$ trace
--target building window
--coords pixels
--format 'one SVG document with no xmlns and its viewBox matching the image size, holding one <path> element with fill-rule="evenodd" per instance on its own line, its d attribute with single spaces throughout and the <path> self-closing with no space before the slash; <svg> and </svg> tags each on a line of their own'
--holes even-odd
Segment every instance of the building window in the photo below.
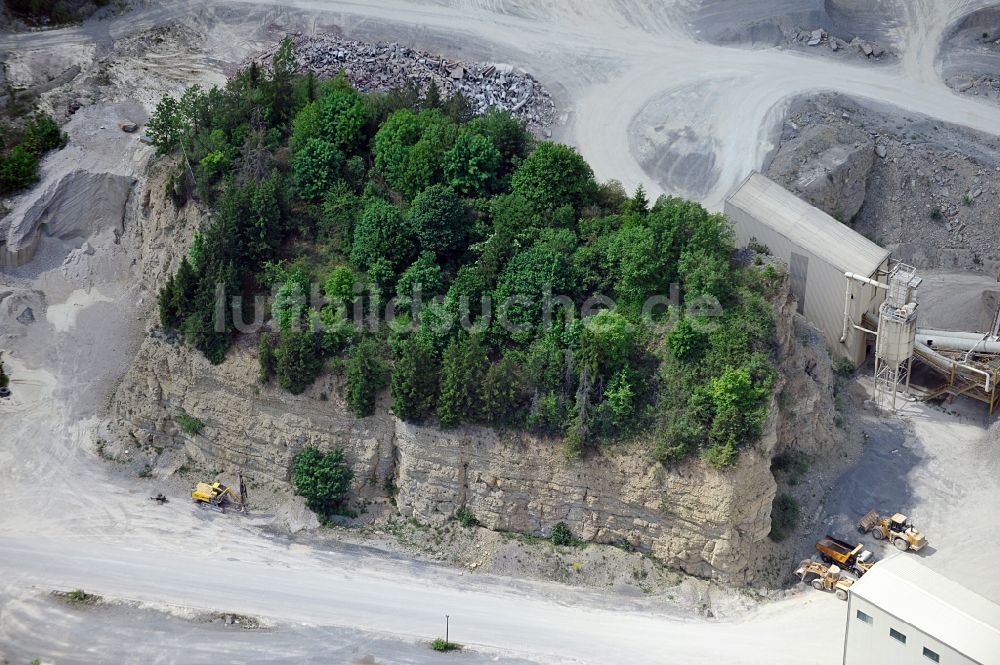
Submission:
<svg viewBox="0 0 1000 665">
<path fill-rule="evenodd" d="M 889 635 L 894 639 L 898 641 L 903 644 L 907 643 L 906 642 L 906 636 L 900 632 L 894 629 L 890 628 Z"/>
<path fill-rule="evenodd" d="M 933 662 L 938 663 L 940 662 L 940 655 L 926 647 L 923 647 L 923 656 L 927 658 Z"/>
<path fill-rule="evenodd" d="M 856 610 L 856 618 L 861 621 L 869 625 L 873 624 L 873 617 L 860 610 Z"/>
</svg>

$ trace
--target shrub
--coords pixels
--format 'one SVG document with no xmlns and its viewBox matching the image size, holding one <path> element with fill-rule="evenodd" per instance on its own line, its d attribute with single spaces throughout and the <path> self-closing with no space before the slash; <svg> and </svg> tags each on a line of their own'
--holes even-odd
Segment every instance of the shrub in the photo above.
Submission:
<svg viewBox="0 0 1000 665">
<path fill-rule="evenodd" d="M 343 502 L 349 491 L 354 474 L 343 459 L 343 450 L 339 448 L 324 454 L 314 447 L 305 447 L 296 457 L 292 471 L 292 480 L 297 494 L 304 497 L 309 508 L 321 516 L 325 517 L 336 514 L 343 512 Z"/>
<path fill-rule="evenodd" d="M 343 156 L 334 144 L 314 138 L 308 140 L 302 148 L 293 156 L 292 165 L 296 183 L 301 196 L 305 199 L 314 201 L 323 197 L 325 193 L 329 190 L 337 178 L 343 162 Z"/>
<path fill-rule="evenodd" d="M 413 254 L 412 244 L 408 227 L 399 209 L 384 200 L 378 199 L 369 202 L 355 225 L 351 255 L 354 262 L 365 268 L 371 267 L 380 259 L 386 260 L 394 268 L 408 263 Z"/>
<path fill-rule="evenodd" d="M 448 641 L 442 638 L 436 638 L 431 644 L 432 649 L 439 652 L 447 652 L 461 650 L 463 645 Z"/>
<path fill-rule="evenodd" d="M 16 145 L 0 163 L 0 193 L 11 193 L 27 187 L 35 183 L 38 178 L 38 158 L 31 150 L 22 145 Z"/>
<path fill-rule="evenodd" d="M 567 546 L 576 544 L 576 541 L 569 527 L 565 522 L 560 521 L 553 526 L 551 534 L 551 540 L 554 545 L 561 546 Z"/>
<path fill-rule="evenodd" d="M 933 206 L 930 211 L 930 218 L 933 220 L 938 220 L 942 219 L 943 215 L 942 209 L 938 206 Z"/>
<path fill-rule="evenodd" d="M 456 514 L 456 518 L 462 527 L 469 528 L 479 526 L 480 523 L 471 510 L 463 506 Z"/>
<path fill-rule="evenodd" d="M 275 371 L 275 356 L 273 342 L 270 335 L 262 334 L 258 342 L 259 380 L 260 384 L 266 384 Z"/>
<path fill-rule="evenodd" d="M 182 431 L 187 434 L 193 436 L 199 434 L 203 429 L 205 425 L 200 419 L 190 415 L 182 409 L 175 416 L 175 421 Z"/>
<path fill-rule="evenodd" d="M 797 526 L 800 515 L 800 510 L 798 502 L 793 496 L 785 493 L 777 495 L 772 505 L 772 513 L 771 518 L 772 526 L 768 537 L 775 542 L 780 542 L 786 539 Z"/>
<path fill-rule="evenodd" d="M 502 156 L 489 139 L 466 130 L 460 132 L 454 145 L 443 157 L 443 166 L 444 176 L 448 184 L 464 195 L 472 197 L 485 194 L 492 186 L 496 179 Z"/>
<path fill-rule="evenodd" d="M 36 155 L 40 156 L 50 150 L 64 148 L 68 140 L 68 136 L 60 130 L 58 125 L 52 117 L 46 114 L 39 114 L 30 120 L 25 127 L 23 145 Z"/>
<path fill-rule="evenodd" d="M 704 350 L 707 340 L 705 335 L 699 331 L 689 318 L 685 317 L 680 320 L 667 336 L 668 347 L 675 358 L 682 361 L 688 361 L 699 357 Z"/>
<path fill-rule="evenodd" d="M 2 360 L 2 353 L 0 353 L 0 389 L 7 388 L 9 385 L 10 380 L 9 377 L 5 371 L 4 366 Z"/>
<path fill-rule="evenodd" d="M 853 375 L 857 368 L 854 362 L 850 359 L 845 357 L 840 357 L 834 364 L 834 370 L 836 374 L 845 378 Z"/>
<path fill-rule="evenodd" d="M 81 589 L 76 589 L 60 594 L 67 602 L 78 604 L 94 605 L 99 603 L 102 599 L 100 595 L 88 593 Z"/>
<path fill-rule="evenodd" d="M 275 373 L 279 384 L 293 395 L 301 394 L 315 381 L 323 366 L 318 334 L 308 330 L 291 330 L 282 333 L 279 345 L 274 352 L 275 364 Z"/>
</svg>

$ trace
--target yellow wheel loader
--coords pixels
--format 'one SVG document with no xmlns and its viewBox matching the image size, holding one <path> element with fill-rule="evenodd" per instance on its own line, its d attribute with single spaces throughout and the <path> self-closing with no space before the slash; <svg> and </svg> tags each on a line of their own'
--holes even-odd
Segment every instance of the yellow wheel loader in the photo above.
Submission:
<svg viewBox="0 0 1000 665">
<path fill-rule="evenodd" d="M 795 572 L 802 582 L 809 584 L 814 588 L 818 590 L 833 591 L 838 599 L 846 601 L 850 588 L 854 581 L 850 578 L 843 576 L 839 567 L 835 565 L 828 566 L 808 559 L 803 561 Z"/>
<path fill-rule="evenodd" d="M 861 534 L 870 532 L 876 540 L 887 540 L 901 551 L 913 550 L 920 551 L 927 543 L 926 537 L 922 533 L 915 529 L 906 516 L 900 513 L 896 513 L 891 516 L 881 516 L 876 511 L 872 510 L 859 521 L 858 529 Z"/>
</svg>

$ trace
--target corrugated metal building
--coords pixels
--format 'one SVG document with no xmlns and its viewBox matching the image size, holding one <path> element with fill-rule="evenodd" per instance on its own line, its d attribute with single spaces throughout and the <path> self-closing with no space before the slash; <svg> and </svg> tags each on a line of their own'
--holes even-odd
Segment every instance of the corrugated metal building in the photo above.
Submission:
<svg viewBox="0 0 1000 665">
<path fill-rule="evenodd" d="M 1000 606 L 924 566 L 911 554 L 899 554 L 877 564 L 852 586 L 849 598 L 843 664 L 848 665 L 883 663 L 897 665 L 967 664 L 1000 665 Z"/>
<path fill-rule="evenodd" d="M 741 247 L 753 241 L 767 246 L 772 254 L 784 260 L 789 267 L 792 293 L 797 300 L 799 313 L 824 332 L 828 345 L 835 353 L 849 358 L 859 365 L 864 361 L 869 342 L 866 334 L 850 326 L 845 343 L 839 342 L 843 334 L 845 300 L 850 287 L 850 321 L 860 325 L 866 312 L 877 318 L 878 307 L 884 299 L 884 292 L 876 287 L 856 282 L 849 284 L 843 273 L 848 271 L 874 280 L 888 273 L 889 252 L 757 172 L 753 172 L 726 198 L 724 212 L 734 222 L 737 241 Z"/>
</svg>

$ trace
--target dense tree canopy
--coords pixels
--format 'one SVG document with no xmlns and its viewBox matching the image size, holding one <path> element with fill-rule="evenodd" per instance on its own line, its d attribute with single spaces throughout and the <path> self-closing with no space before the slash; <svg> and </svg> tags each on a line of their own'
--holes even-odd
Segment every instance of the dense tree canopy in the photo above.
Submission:
<svg viewBox="0 0 1000 665">
<path fill-rule="evenodd" d="M 261 376 L 294 393 L 305 392 L 324 370 L 343 373 L 342 397 L 358 417 L 370 416 L 387 387 L 394 414 L 409 421 L 435 420 L 446 428 L 471 422 L 527 429 L 564 440 L 571 454 L 642 432 L 653 458 L 668 465 L 696 453 L 720 468 L 735 464 L 739 450 L 757 440 L 766 417 L 774 371 L 772 291 L 780 277 L 771 269 L 732 265 L 734 238 L 726 219 L 690 201 L 662 196 L 651 204 L 641 187 L 631 196 L 615 183 L 598 184 L 584 159 L 573 148 L 533 139 L 519 120 L 498 110 L 471 119 L 466 101 L 429 89 L 422 100 L 414 87 L 383 94 L 360 94 L 342 75 L 329 82 L 294 75 L 294 55 L 288 42 L 277 53 L 272 72 L 250 66 L 223 88 L 191 88 L 178 99 L 164 97 L 150 121 L 150 135 L 161 151 L 178 155 L 169 193 L 180 206 L 193 195 L 215 211 L 198 232 L 191 254 L 165 283 L 159 301 L 162 326 L 180 331 L 213 362 L 222 362 L 240 322 L 265 319 L 272 331 L 260 337 Z M 393 325 L 380 321 L 390 296 L 396 299 Z M 251 302 L 262 293 L 272 296 L 265 313 Z M 239 307 L 219 297 L 220 289 L 241 299 Z M 40 125 L 36 134 L 43 144 L 52 128 Z"/>
</svg>

